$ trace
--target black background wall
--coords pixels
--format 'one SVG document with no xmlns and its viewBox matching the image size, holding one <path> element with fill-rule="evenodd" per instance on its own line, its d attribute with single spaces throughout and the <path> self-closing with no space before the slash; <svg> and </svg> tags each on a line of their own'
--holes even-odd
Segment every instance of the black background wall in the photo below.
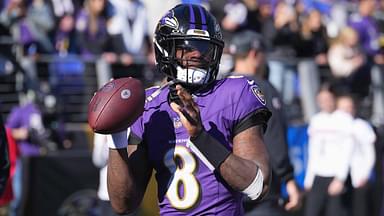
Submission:
<svg viewBox="0 0 384 216">
<path fill-rule="evenodd" d="M 66 151 L 68 152 L 56 153 L 48 156 L 27 158 L 23 159 L 25 175 L 23 179 L 26 190 L 24 190 L 23 208 L 21 210 L 20 215 L 36 216 L 73 215 L 95 215 L 92 212 L 97 204 L 96 193 L 99 179 L 98 170 L 92 163 L 90 152 L 84 151 Z"/>
</svg>

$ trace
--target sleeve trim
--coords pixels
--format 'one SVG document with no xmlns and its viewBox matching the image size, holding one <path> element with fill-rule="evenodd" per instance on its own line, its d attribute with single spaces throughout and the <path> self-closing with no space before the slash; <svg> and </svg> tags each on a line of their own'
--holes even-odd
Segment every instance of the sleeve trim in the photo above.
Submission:
<svg viewBox="0 0 384 216">
<path fill-rule="evenodd" d="M 267 127 L 267 123 L 272 114 L 271 113 L 267 108 L 262 108 L 264 109 L 259 109 L 250 113 L 243 118 L 234 126 L 233 133 L 234 135 L 232 136 L 235 136 L 241 132 L 251 127 L 258 125 L 262 125 L 265 133 Z"/>
</svg>

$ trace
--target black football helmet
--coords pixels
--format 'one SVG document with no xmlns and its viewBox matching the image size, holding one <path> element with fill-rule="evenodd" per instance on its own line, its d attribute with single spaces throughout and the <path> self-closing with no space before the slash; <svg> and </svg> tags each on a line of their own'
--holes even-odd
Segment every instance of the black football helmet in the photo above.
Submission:
<svg viewBox="0 0 384 216">
<path fill-rule="evenodd" d="M 221 55 L 223 50 L 224 44 L 220 27 L 213 15 L 209 13 L 206 9 L 199 5 L 185 4 L 180 4 L 169 11 L 161 19 L 157 25 L 154 37 L 154 46 L 157 65 L 159 70 L 167 75 L 169 79 L 181 84 L 186 88 L 192 91 L 202 88 L 213 82 L 216 78 L 218 72 Z"/>
</svg>

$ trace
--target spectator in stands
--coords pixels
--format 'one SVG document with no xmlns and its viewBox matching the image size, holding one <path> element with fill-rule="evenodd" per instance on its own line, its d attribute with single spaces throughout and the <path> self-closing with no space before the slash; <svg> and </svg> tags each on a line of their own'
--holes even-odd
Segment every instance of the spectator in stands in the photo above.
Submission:
<svg viewBox="0 0 384 216">
<path fill-rule="evenodd" d="M 235 33 L 247 29 L 254 29 L 252 25 L 256 20 L 249 20 L 254 17 L 255 13 L 254 13 L 257 6 L 257 1 L 249 0 L 225 0 L 223 1 L 209 1 L 209 9 L 211 13 L 215 16 L 220 25 L 222 30 L 223 38 L 226 44 L 228 44 Z M 248 14 L 249 11 L 253 14 Z M 224 48 L 227 49 L 227 47 Z"/>
<path fill-rule="evenodd" d="M 361 49 L 359 41 L 359 36 L 355 30 L 349 27 L 346 27 L 342 29 L 338 38 L 330 47 L 328 54 L 328 59 L 331 72 L 335 78 L 335 81 L 338 86 L 339 90 L 345 92 L 355 93 L 362 97 L 366 96 L 368 94 L 370 79 L 370 72 L 369 70 L 370 66 L 368 65 L 367 58 L 364 51 Z"/>
<path fill-rule="evenodd" d="M 65 14 L 64 16 L 59 18 L 54 34 L 54 40 L 55 50 L 58 54 L 62 56 L 68 54 L 76 54 L 77 52 L 77 46 L 75 34 L 75 20 L 72 14 Z"/>
<path fill-rule="evenodd" d="M 20 106 L 13 108 L 10 113 L 7 119 L 6 124 L 7 127 L 10 128 L 12 136 L 15 140 L 20 152 L 20 157 L 26 157 L 40 155 L 41 151 L 41 146 L 43 139 L 42 139 L 45 135 L 45 129 L 42 120 L 42 116 L 40 111 L 38 107 L 35 102 L 36 97 L 34 92 L 30 91 L 22 95 L 21 102 Z M 20 158 L 16 165 L 16 171 L 13 181 L 13 185 L 14 199 L 11 204 L 11 215 L 17 215 L 20 207 L 21 197 L 23 188 L 22 187 L 22 176 L 23 170 L 22 164 Z"/>
<path fill-rule="evenodd" d="M 286 125 L 282 110 L 283 108 L 279 93 L 268 81 L 265 76 L 265 46 L 264 39 L 257 33 L 248 30 L 234 35 L 229 47 L 230 53 L 235 57 L 235 63 L 234 72 L 230 75 L 243 75 L 254 81 L 259 86 L 265 95 L 266 105 L 272 113 L 272 117 L 270 118 L 268 127 L 264 135 L 266 146 L 269 153 L 272 164 L 272 185 L 268 196 L 258 203 L 245 202 L 246 215 L 254 216 L 259 215 L 271 215 L 275 216 L 284 215 L 286 211 L 297 209 L 301 205 L 300 192 L 294 179 L 294 171 L 289 159 L 288 152 L 288 148 L 285 135 Z M 288 202 L 283 206 L 281 205 L 282 201 L 281 187 L 282 183 L 286 185 L 286 190 L 288 193 Z"/>
<path fill-rule="evenodd" d="M 282 1 L 277 4 L 274 14 L 274 24 L 270 35 L 265 36 L 272 41 L 272 50 L 269 55 L 268 66 L 269 64 L 269 80 L 282 96 L 284 104 L 292 104 L 295 95 L 294 76 L 295 78 L 294 70 L 296 53 L 294 49 L 294 40 L 299 30 L 295 10 L 287 3 Z"/>
<path fill-rule="evenodd" d="M 12 10 L 5 6 L 9 6 L 8 1 L 1 1 L 0 6 L 0 37 L 2 38 L 2 42 L 0 44 L 0 63 L 2 66 L 1 73 L 8 72 L 12 70 L 17 70 L 23 72 L 24 72 L 24 70 L 16 58 L 15 49 L 13 49 L 13 48 L 16 43 L 17 42 L 13 39 L 10 26 L 11 26 L 11 22 L 14 19 L 10 19 L 8 15 L 8 10 Z M 5 64 L 8 64 L 8 60 L 11 63 L 13 67 L 7 69 Z M 17 15 L 17 10 L 16 13 Z"/>
<path fill-rule="evenodd" d="M 358 9 L 357 13 L 350 15 L 349 25 L 356 30 L 359 36 L 359 41 L 362 45 L 363 49 L 367 55 L 368 61 L 373 63 L 379 63 L 375 61 L 377 61 L 379 57 L 379 48 L 380 50 L 379 41 L 379 34 L 380 36 L 378 25 L 373 15 L 374 15 L 376 4 L 376 0 L 362 0 L 364 1 L 359 1 L 358 5 Z"/>
<path fill-rule="evenodd" d="M 31 55 L 37 53 L 49 53 L 53 51 L 53 47 L 48 35 L 49 31 L 53 28 L 54 24 L 51 13 L 50 9 L 46 3 L 42 0 L 34 0 L 29 4 L 19 0 L 10 0 L 5 10 L 2 11 L 1 18 L 2 22 L 7 24 L 8 26 L 12 28 L 13 37 L 22 44 L 24 45 L 25 51 L 27 55 Z"/>
<path fill-rule="evenodd" d="M 110 203 L 109 198 L 107 187 L 107 177 L 108 151 L 108 144 L 107 146 L 108 139 L 108 135 L 106 135 L 95 133 L 94 137 L 92 157 L 93 164 L 100 169 L 99 174 L 99 184 L 98 188 L 97 195 L 99 199 L 99 203 L 100 211 L 98 215 L 103 216 L 116 216 L 112 208 Z"/>
<path fill-rule="evenodd" d="M 221 25 L 224 39 L 229 41 L 233 34 L 239 30 L 241 30 L 241 27 L 246 24 L 247 20 L 247 8 L 245 4 L 241 1 L 227 1 L 227 2 L 224 6 L 224 10 L 225 14 L 222 20 L 220 20 Z"/>
<path fill-rule="evenodd" d="M 366 86 L 370 87 L 371 83 L 371 73 L 379 73 L 371 70 L 375 68 L 375 64 L 384 64 L 384 54 L 380 52 L 380 48 L 379 39 L 380 35 L 379 28 L 377 21 L 374 16 L 375 9 L 377 1 L 375 0 L 365 0 L 363 1 L 359 1 L 358 6 L 358 11 L 354 14 L 350 16 L 349 25 L 356 30 L 359 36 L 359 42 L 361 43 L 363 50 L 366 54 L 366 66 L 365 73 L 360 73 L 361 75 L 359 78 L 360 82 L 364 84 L 362 85 L 353 86 L 354 89 L 359 88 L 363 90 L 358 93 L 363 93 L 362 97 L 366 97 L 368 95 L 369 91 Z M 378 88 L 372 88 L 375 94 L 381 95 L 382 89 Z M 382 101 L 381 104 L 375 106 L 383 106 Z M 376 76 L 375 74 L 372 75 Z"/>
<path fill-rule="evenodd" d="M 1 10 L 0 21 L 1 23 L 9 28 L 13 27 L 13 24 L 19 19 L 25 15 L 25 9 L 26 11 L 25 5 L 22 0 L 10 0 L 8 1 L 2 1 L 3 4 Z"/>
<path fill-rule="evenodd" d="M 218 75 L 217 79 L 221 79 L 227 76 L 232 72 L 233 66 L 233 60 L 232 56 L 228 53 L 228 45 L 233 35 L 237 32 L 239 32 L 245 29 L 249 29 L 253 30 L 254 28 L 259 29 L 260 24 L 252 25 L 259 20 L 249 20 L 257 14 L 256 10 L 257 2 L 252 0 L 251 1 L 245 0 L 234 1 L 230 0 L 226 0 L 222 1 L 209 1 L 209 7 L 210 11 L 216 18 L 221 27 L 223 38 L 225 45 L 222 56 Z"/>
<path fill-rule="evenodd" d="M 345 193 L 345 182 L 348 175 L 350 160 L 354 146 L 353 134 L 352 127 L 354 120 L 352 116 L 344 111 L 340 110 L 334 111 L 335 107 L 334 95 L 326 88 L 321 88 L 317 98 L 318 104 L 320 108 L 320 112 L 314 115 L 311 119 L 308 129 L 309 140 L 308 143 L 308 160 L 307 169 L 304 182 L 304 186 L 308 192 L 306 201 L 305 212 L 305 216 L 318 216 L 322 215 L 347 216 L 347 207 L 343 201 Z"/>
<path fill-rule="evenodd" d="M 300 30 L 295 42 L 295 48 L 298 59 L 297 68 L 299 76 L 301 100 L 305 122 L 308 122 L 311 116 L 318 112 L 315 98 L 320 86 L 320 82 L 319 65 L 323 65 L 327 64 L 327 56 L 326 56 L 328 47 L 325 27 L 322 23 L 322 14 L 317 10 L 310 10 L 309 12 L 301 16 Z"/>
<path fill-rule="evenodd" d="M 349 4 L 353 4 L 347 1 L 334 1 L 336 2 L 332 2 L 332 7 L 330 8 L 329 15 L 328 13 L 326 17 L 325 15 L 325 23 L 327 30 L 327 36 L 331 39 L 336 39 L 339 34 L 342 28 L 343 28 L 347 26 L 351 5 Z"/>
<path fill-rule="evenodd" d="M 86 58 L 89 57 L 96 57 L 102 54 L 106 51 L 108 42 L 109 36 L 107 32 L 106 21 L 106 17 L 102 14 L 105 9 L 106 0 L 85 0 L 84 7 L 80 12 L 77 18 L 76 22 L 77 42 L 79 46 L 79 54 Z"/>
<path fill-rule="evenodd" d="M 326 54 L 328 49 L 328 40 L 325 27 L 322 22 L 322 14 L 317 9 L 313 9 L 301 15 L 300 26 L 300 31 L 298 35 L 298 40 L 295 48 L 297 53 L 297 57 L 302 58 L 313 58 L 318 65 L 322 65 L 327 64 L 327 58 Z M 307 47 L 311 47 L 310 51 Z"/>
<path fill-rule="evenodd" d="M 59 19 L 58 25 L 54 33 L 54 38 L 55 50 L 60 56 L 64 56 L 68 54 L 77 54 L 78 51 L 76 38 L 75 31 L 75 20 L 74 15 L 70 14 L 65 14 L 64 16 Z"/>
<path fill-rule="evenodd" d="M 36 98 L 36 93 L 27 89 L 27 92 L 23 93 L 20 100 L 20 106 L 13 108 L 10 113 L 7 119 L 6 126 L 12 129 L 12 135 L 15 139 L 19 147 L 22 156 L 35 155 L 40 155 L 40 146 L 36 145 L 39 143 L 30 143 L 34 137 L 28 137 L 32 133 L 36 133 L 38 135 L 44 134 L 45 130 L 42 119 L 42 115 L 39 108 L 35 102 Z"/>
<path fill-rule="evenodd" d="M 261 32 L 261 27 L 262 25 L 260 21 L 260 13 L 259 9 L 260 1 L 248 0 L 243 0 L 243 2 L 247 9 L 247 15 L 245 24 L 243 28 L 247 30 L 251 30 L 256 32 L 259 33 Z"/>
<path fill-rule="evenodd" d="M 29 31 L 32 36 L 37 48 L 37 53 L 51 53 L 54 49 L 50 39 L 49 38 L 49 32 L 53 29 L 54 25 L 52 14 L 47 4 L 44 0 L 33 0 L 31 4 L 28 6 L 25 19 L 21 27 L 20 36 L 24 37 L 24 31 Z M 29 48 L 33 49 L 32 47 Z"/>
<path fill-rule="evenodd" d="M 225 1 L 209 1 L 209 10 L 216 18 L 219 24 L 221 24 L 221 22 L 224 18 L 226 14 L 226 12 L 224 10 L 224 6 L 227 4 L 228 0 L 223 0 Z"/>
<path fill-rule="evenodd" d="M 379 43 L 380 47 L 379 52 L 381 54 L 376 57 L 376 63 L 377 65 L 373 67 L 372 72 L 372 90 L 373 94 L 372 103 L 372 122 L 376 127 L 384 129 L 384 0 L 379 0 L 379 7 L 377 7 L 375 14 L 375 18 L 377 22 L 380 34 Z"/>
<path fill-rule="evenodd" d="M 343 95 L 338 97 L 338 101 L 337 105 L 338 109 L 348 113 L 355 117 L 353 124 L 354 147 L 352 157 L 351 155 L 350 173 L 353 189 L 352 196 L 353 194 L 352 210 L 353 216 L 359 216 L 374 215 L 373 209 L 368 207 L 371 201 L 369 198 L 369 194 L 372 184 L 370 179 L 375 163 L 375 145 L 376 135 L 370 123 L 363 119 L 356 116 L 355 103 L 354 98 L 350 95 Z"/>
<path fill-rule="evenodd" d="M 5 8 L 1 11 L 0 18 L 0 22 L 8 29 L 14 41 L 12 45 L 18 44 L 22 46 L 24 54 L 31 55 L 52 51 L 52 46 L 49 39 L 48 34 L 49 29 L 53 27 L 53 22 L 50 21 L 49 9 L 44 2 L 36 0 L 28 4 L 26 1 L 16 0 L 10 0 L 5 3 Z M 17 71 L 21 71 L 24 75 L 27 85 L 27 87 L 36 90 L 38 88 L 36 84 L 37 76 L 34 63 L 32 59 L 24 58 L 18 58 L 11 52 L 12 48 L 10 47 L 3 47 L 5 51 L 0 51 L 4 57 L 10 60 Z"/>
<path fill-rule="evenodd" d="M 58 26 L 61 19 L 62 18 L 67 15 L 74 15 L 82 8 L 84 0 L 48 0 L 47 2 L 50 7 L 53 14 L 55 20 L 56 26 Z"/>
<path fill-rule="evenodd" d="M 1 25 L 5 28 L 4 34 L 9 32 L 12 37 L 16 40 L 17 40 L 16 33 L 18 32 L 20 19 L 25 15 L 26 8 L 24 3 L 20 0 L 11 0 L 7 1 L 2 1 L 4 5 L 3 6 L 1 10 L 0 17 L 0 21 Z"/>
<path fill-rule="evenodd" d="M 272 3 L 268 0 L 259 0 L 258 3 L 259 22 L 261 23 L 260 30 L 260 34 L 266 39 L 265 44 L 266 42 L 266 51 L 268 52 L 272 51 L 273 48 L 272 39 L 271 37 L 273 36 L 275 31 L 274 22 L 273 12 L 274 8 Z"/>
<path fill-rule="evenodd" d="M 151 51 L 151 43 L 149 34 L 147 30 L 147 11 L 143 4 L 140 0 L 110 0 L 112 7 L 113 14 L 108 23 L 108 31 L 112 38 L 112 49 L 114 53 L 109 53 L 105 56 L 109 63 L 119 63 L 126 67 L 122 70 L 118 68 L 114 70 L 114 78 L 124 77 L 125 76 L 130 76 L 138 78 L 144 78 L 143 70 Z"/>
<path fill-rule="evenodd" d="M 63 0 L 49 0 L 48 3 L 52 11 L 55 22 L 55 28 L 51 32 L 51 38 L 53 42 L 56 52 L 62 55 L 68 54 L 73 54 L 77 53 L 77 48 L 75 38 L 75 16 L 78 12 L 82 5 L 83 1 Z"/>
<path fill-rule="evenodd" d="M 245 20 L 238 24 L 237 23 L 237 27 L 233 33 L 239 32 L 245 30 L 250 30 L 254 31 L 263 35 L 268 34 L 267 31 L 270 31 L 273 26 L 273 11 L 276 5 L 277 0 L 260 0 L 256 1 L 252 0 L 241 0 L 240 3 L 245 6 L 247 12 L 241 12 L 245 15 Z M 228 17 L 232 13 L 237 14 L 241 11 L 238 9 L 240 11 L 234 11 L 230 10 Z M 237 15 L 239 18 L 243 16 Z"/>
</svg>

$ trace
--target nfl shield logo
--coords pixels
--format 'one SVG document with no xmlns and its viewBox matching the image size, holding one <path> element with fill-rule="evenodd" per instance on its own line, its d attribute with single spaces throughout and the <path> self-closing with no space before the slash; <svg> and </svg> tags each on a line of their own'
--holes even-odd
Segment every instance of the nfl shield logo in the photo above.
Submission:
<svg viewBox="0 0 384 216">
<path fill-rule="evenodd" d="M 173 120 L 173 124 L 175 129 L 182 127 L 182 123 L 179 117 L 174 117 Z"/>
</svg>

